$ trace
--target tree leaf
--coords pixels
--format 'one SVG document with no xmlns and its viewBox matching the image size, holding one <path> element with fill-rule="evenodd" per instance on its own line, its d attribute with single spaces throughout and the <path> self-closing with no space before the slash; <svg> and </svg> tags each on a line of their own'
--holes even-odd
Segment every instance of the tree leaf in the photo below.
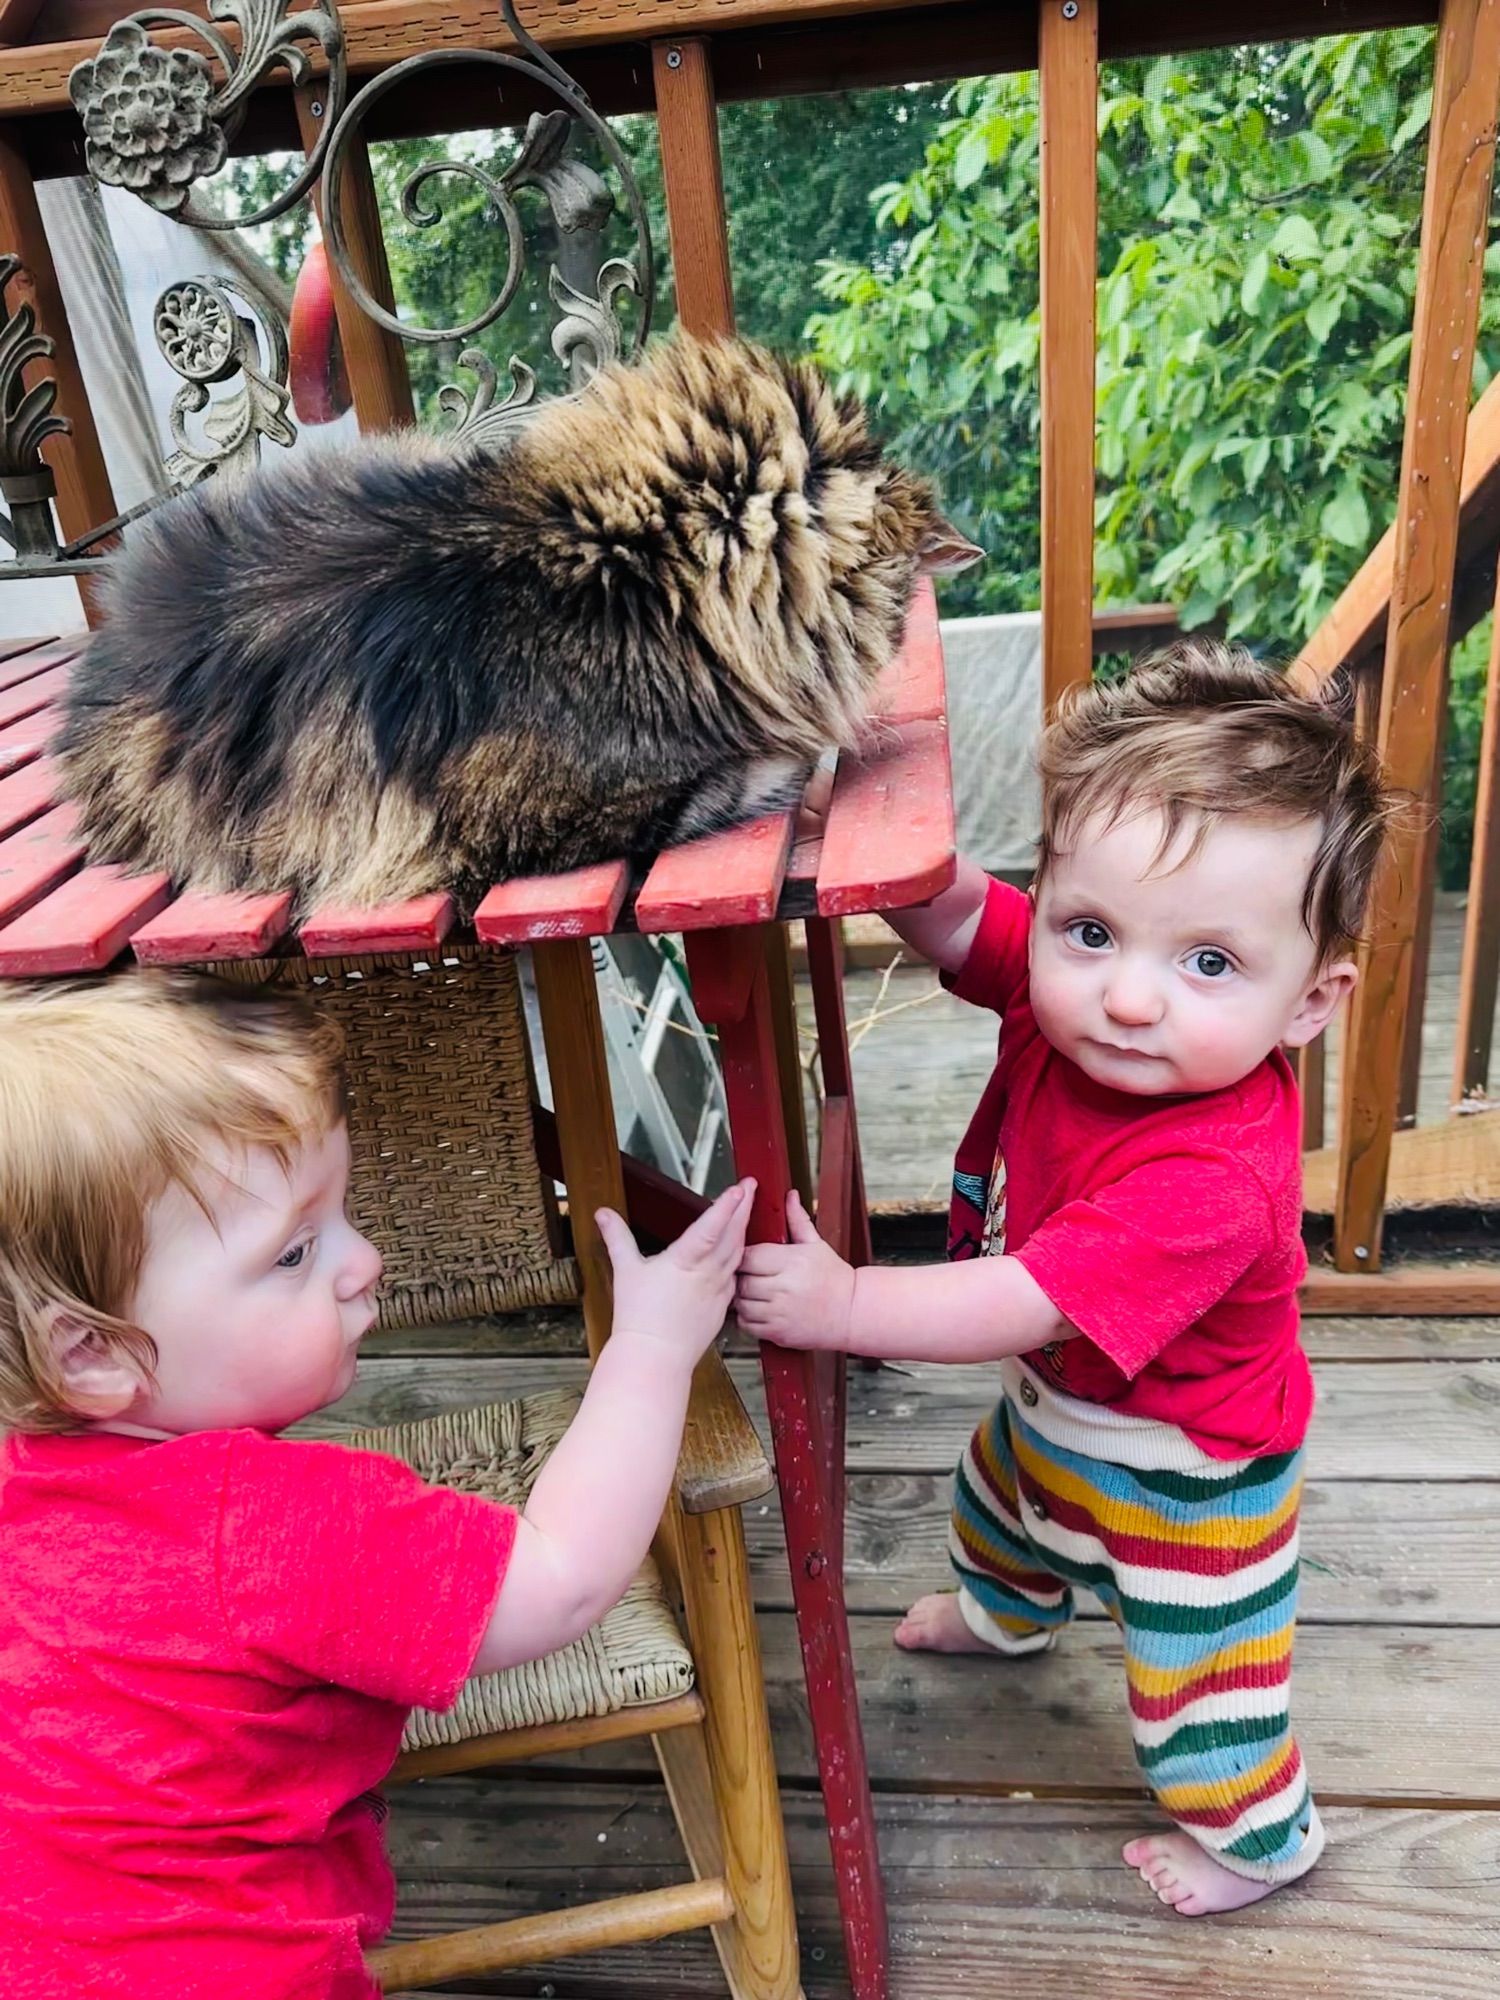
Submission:
<svg viewBox="0 0 1500 2000">
<path fill-rule="evenodd" d="M 974 185 L 984 173 L 989 163 L 989 147 L 987 133 L 982 129 L 970 129 L 961 142 L 955 155 L 954 172 L 954 187 L 961 192 Z"/>
<path fill-rule="evenodd" d="M 1269 272 L 1269 256 L 1265 250 L 1261 250 L 1252 257 L 1246 267 L 1240 291 L 1240 300 L 1243 310 L 1248 314 L 1254 314 L 1264 292 Z"/>
<path fill-rule="evenodd" d="M 1368 506 L 1358 486 L 1346 481 L 1324 506 L 1320 516 L 1320 525 L 1325 535 L 1349 548 L 1365 549 L 1371 540 L 1371 533 Z"/>
</svg>

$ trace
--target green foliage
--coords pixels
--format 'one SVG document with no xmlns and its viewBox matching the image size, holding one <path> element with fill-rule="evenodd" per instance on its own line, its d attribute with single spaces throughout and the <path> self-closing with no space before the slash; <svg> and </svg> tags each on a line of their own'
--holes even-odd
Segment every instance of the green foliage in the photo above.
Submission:
<svg viewBox="0 0 1500 2000">
<path fill-rule="evenodd" d="M 1096 593 L 1102 601 L 1172 600 L 1188 627 L 1214 622 L 1275 654 L 1289 653 L 1313 628 L 1395 513 L 1431 88 L 1432 32 L 1415 29 L 1115 63 L 1100 76 Z M 916 171 L 873 194 L 888 235 L 876 257 L 824 265 L 825 306 L 808 328 L 819 357 L 883 411 L 900 450 L 940 474 L 954 518 L 990 551 L 990 561 L 947 594 L 948 610 L 1030 608 L 1038 601 L 1038 117 L 1035 75 L 970 80 L 951 92 L 948 117 Z M 1450 880 L 1472 802 L 1474 745 L 1457 696 L 1450 759 Z M 1490 299 L 1483 310 L 1476 388 L 1500 365 L 1500 309 Z"/>
</svg>

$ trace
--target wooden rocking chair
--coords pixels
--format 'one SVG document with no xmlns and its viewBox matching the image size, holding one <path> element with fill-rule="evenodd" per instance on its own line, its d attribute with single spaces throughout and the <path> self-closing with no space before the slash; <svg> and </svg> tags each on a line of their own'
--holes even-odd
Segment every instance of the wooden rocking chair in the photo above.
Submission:
<svg viewBox="0 0 1500 2000">
<path fill-rule="evenodd" d="M 405 1990 L 709 1925 L 734 2000 L 797 2000 L 801 1989 L 790 1881 L 739 1507 L 773 1483 L 764 1453 L 716 1351 L 697 1370 L 675 1491 L 649 1568 L 616 1612 L 561 1655 L 473 1683 L 451 1716 L 415 1715 L 393 1781 L 485 1767 L 629 1737 L 651 1735 L 692 1872 L 680 1885 L 380 1948 L 370 1963 L 385 1990 Z M 534 1110 L 530 1053 L 513 957 L 474 950 L 311 961 L 298 957 L 221 966 L 231 976 L 293 981 L 340 1017 L 348 1046 L 353 1215 L 386 1255 L 384 1322 L 407 1326 L 581 1298 L 591 1357 L 610 1329 L 609 1264 L 592 1222 L 598 1205 L 627 1210 L 626 1168 L 617 1149 L 593 969 L 586 941 L 536 946 L 536 977 L 556 1115 Z M 520 1502 L 577 1399 L 555 1393 L 357 1434 L 349 1441 L 402 1456 L 429 1477 Z M 638 1223 L 678 1226 L 660 1178 L 632 1169 Z M 564 1258 L 538 1142 L 569 1190 L 575 1256 Z M 680 1637 L 670 1604 L 679 1606 L 688 1644 Z"/>
</svg>

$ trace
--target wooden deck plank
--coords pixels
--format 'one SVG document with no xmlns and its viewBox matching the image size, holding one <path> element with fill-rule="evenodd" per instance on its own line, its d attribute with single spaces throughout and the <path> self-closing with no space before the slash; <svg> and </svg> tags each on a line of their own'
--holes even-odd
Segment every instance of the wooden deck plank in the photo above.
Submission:
<svg viewBox="0 0 1500 2000">
<path fill-rule="evenodd" d="M 1368 1364 L 1353 1362 L 1319 1371 L 1319 1406 L 1308 1448 L 1308 1476 L 1317 1480 L 1456 1481 L 1500 1478 L 1500 1363 L 1477 1361 L 1449 1364 L 1412 1361 Z M 904 1364 L 850 1375 L 848 1465 L 859 1473 L 948 1472 L 997 1393 L 996 1371 L 987 1367 Z M 582 1380 L 582 1363 L 571 1356 L 514 1359 L 366 1358 L 354 1388 L 340 1404 L 312 1419 L 309 1434 L 327 1435 L 473 1403 L 505 1399 Z M 766 1437 L 765 1406 L 758 1361 L 736 1357 L 729 1369 L 762 1436 Z"/>
<path fill-rule="evenodd" d="M 880 1846 L 892 1913 L 893 1993 L 900 2000 L 1033 1994 L 1044 2000 L 1101 1994 L 1125 2000 L 1386 2000 L 1399 1991 L 1427 2000 L 1490 2000 L 1498 1936 L 1491 1814 L 1330 1807 L 1328 1854 L 1308 1883 L 1210 1927 L 1189 1924 L 1154 1902 L 1118 1858 L 1123 1840 L 1157 1822 L 1147 1808 L 1108 1802 L 877 1797 Z M 683 1864 L 660 1788 L 546 1782 L 486 1785 L 447 1780 L 392 1792 L 391 1847 L 402 1887 L 394 1935 L 418 1935 L 679 1880 Z M 539 1966 L 493 1990 L 587 2000 L 722 2000 L 723 1981 L 710 1940 L 702 1935 Z M 841 2000 L 847 1994 L 827 1847 L 816 1800 L 794 1792 L 784 1797 L 808 2000 Z"/>
<path fill-rule="evenodd" d="M 57 643 L 57 635 L 44 635 L 46 636 L 14 637 L 0 640 L 0 661 L 7 661 L 18 655 Z"/>
<path fill-rule="evenodd" d="M 76 873 L 0 932 L 0 977 L 30 977 L 99 971 L 112 963 L 125 948 L 133 931 L 165 907 L 171 896 L 170 878 L 164 874 L 131 875 L 114 866 L 97 866 Z"/>
<path fill-rule="evenodd" d="M 1300 1623 L 1305 1624 L 1500 1627 L 1500 1572 L 1492 1554 L 1500 1542 L 1500 1483 L 1312 1483 L 1304 1495 Z M 952 1482 L 948 1473 L 854 1474 L 850 1479 L 847 1498 L 846 1593 L 851 1611 L 863 1615 L 901 1612 L 920 1594 L 952 1587 L 946 1545 Z M 778 1505 L 774 1495 L 745 1507 L 745 1521 L 756 1603 L 764 1609 L 788 1610 L 792 1602 Z M 1091 1593 L 1084 1600 L 1089 1618 L 1105 1616 Z"/>
<path fill-rule="evenodd" d="M 293 899 L 289 893 L 258 896 L 188 891 L 132 935 L 131 948 L 139 963 L 158 965 L 196 964 L 258 957 L 276 943 L 288 930 Z"/>
</svg>

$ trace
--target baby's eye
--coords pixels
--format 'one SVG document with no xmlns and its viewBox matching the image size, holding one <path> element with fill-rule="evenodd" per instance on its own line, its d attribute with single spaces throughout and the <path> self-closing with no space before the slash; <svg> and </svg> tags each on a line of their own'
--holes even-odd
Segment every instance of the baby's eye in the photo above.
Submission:
<svg viewBox="0 0 1500 2000">
<path fill-rule="evenodd" d="M 1204 948 L 1191 955 L 1190 964 L 1200 976 L 1210 979 L 1219 979 L 1233 967 L 1226 953 L 1213 948 Z"/>
<path fill-rule="evenodd" d="M 295 1270 L 301 1267 L 312 1247 L 310 1241 L 302 1241 L 292 1246 L 278 1258 L 276 1268 L 283 1270 Z"/>
<path fill-rule="evenodd" d="M 1106 927 L 1096 920 L 1077 920 L 1067 927 L 1067 934 L 1071 941 L 1090 951 L 1103 950 L 1110 942 L 1110 935 Z"/>
</svg>

